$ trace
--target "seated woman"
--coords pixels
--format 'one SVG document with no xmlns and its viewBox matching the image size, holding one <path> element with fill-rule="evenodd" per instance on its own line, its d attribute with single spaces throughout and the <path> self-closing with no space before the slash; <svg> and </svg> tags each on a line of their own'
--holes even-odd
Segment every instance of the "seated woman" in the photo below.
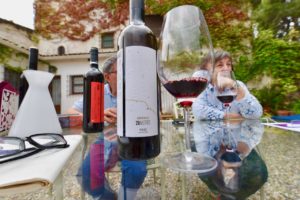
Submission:
<svg viewBox="0 0 300 200">
<path fill-rule="evenodd" d="M 207 87 L 197 98 L 194 102 L 192 108 L 192 112 L 196 119 L 205 120 L 215 120 L 237 118 L 258 119 L 262 114 L 262 107 L 258 100 L 251 94 L 244 83 L 240 81 L 237 81 L 238 86 L 237 91 L 237 96 L 228 109 L 228 111 L 226 114 L 226 108 L 221 101 L 217 99 L 216 88 L 215 89 L 216 81 L 216 76 L 219 71 L 233 71 L 232 59 L 229 53 L 221 50 L 217 50 L 214 55 L 215 67 L 212 73 L 212 77 L 211 81 Z M 203 61 L 201 65 L 201 69 L 207 69 L 211 68 L 211 59 L 208 55 Z"/>
</svg>

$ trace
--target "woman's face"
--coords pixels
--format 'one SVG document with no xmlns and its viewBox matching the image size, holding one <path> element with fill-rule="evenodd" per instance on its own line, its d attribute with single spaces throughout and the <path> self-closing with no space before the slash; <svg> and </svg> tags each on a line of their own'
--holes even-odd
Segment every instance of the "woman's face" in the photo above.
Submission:
<svg viewBox="0 0 300 200">
<path fill-rule="evenodd" d="M 215 70 L 220 71 L 231 71 L 232 69 L 232 63 L 230 58 L 226 57 L 220 60 L 215 63 Z"/>
<path fill-rule="evenodd" d="M 214 84 L 216 80 L 217 73 L 221 71 L 232 71 L 232 63 L 230 58 L 228 57 L 224 57 L 226 58 L 223 58 L 215 63 L 215 66 L 213 76 L 212 78 Z"/>
</svg>

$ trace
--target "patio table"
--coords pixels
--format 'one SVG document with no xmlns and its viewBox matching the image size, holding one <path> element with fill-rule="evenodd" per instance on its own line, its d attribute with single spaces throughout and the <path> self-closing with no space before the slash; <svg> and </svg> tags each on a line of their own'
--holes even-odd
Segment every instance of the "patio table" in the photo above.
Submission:
<svg viewBox="0 0 300 200">
<path fill-rule="evenodd" d="M 161 133 L 161 154 L 154 159 L 141 162 L 140 168 L 134 168 L 132 176 L 127 176 L 124 166 L 130 166 L 120 162 L 117 151 L 117 144 L 116 127 L 110 126 L 105 128 L 104 132 L 99 133 L 85 134 L 71 129 L 65 130 L 65 134 L 81 134 L 84 140 L 82 148 L 78 148 L 69 162 L 62 171 L 62 184 L 63 200 L 80 199 L 171 199 L 215 199 L 219 198 L 246 199 L 300 199 L 300 134 L 295 132 L 266 126 L 256 120 L 246 120 L 232 123 L 214 122 L 193 122 L 191 129 L 191 138 L 192 150 L 213 156 L 217 159 L 219 165 L 216 170 L 208 174 L 186 173 L 178 172 L 161 165 L 160 160 L 169 153 L 184 151 L 184 127 L 180 125 L 173 125 L 171 120 L 162 120 L 160 125 Z M 48 189 L 34 192 L 12 195 L 1 198 L 5 200 L 18 199 L 60 199 L 50 194 Z M 233 144 L 230 146 L 236 149 L 238 145 L 243 144 L 238 155 L 241 159 L 240 165 L 235 168 L 230 167 L 230 159 L 222 157 L 225 145 L 219 144 Z"/>
</svg>

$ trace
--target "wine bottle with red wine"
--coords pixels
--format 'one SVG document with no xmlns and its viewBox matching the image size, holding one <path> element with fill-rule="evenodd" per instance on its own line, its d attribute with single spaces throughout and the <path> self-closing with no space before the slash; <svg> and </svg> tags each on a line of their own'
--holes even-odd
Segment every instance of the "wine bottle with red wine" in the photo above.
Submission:
<svg viewBox="0 0 300 200">
<path fill-rule="evenodd" d="M 156 66 L 157 62 L 157 39 L 151 30 L 144 24 L 144 0 L 130 0 L 130 23 L 122 32 L 119 38 L 118 45 L 119 48 L 117 66 L 118 66 L 117 109 L 118 113 L 117 126 L 118 132 L 119 154 L 121 158 L 131 160 L 143 160 L 152 158 L 156 156 L 160 153 L 159 111 L 158 106 L 159 104 L 157 96 L 158 83 Z"/>
<path fill-rule="evenodd" d="M 90 133 L 103 131 L 104 123 L 104 78 L 102 72 L 98 68 L 98 48 L 92 47 L 90 51 L 90 69 L 84 76 L 84 83 L 83 106 L 83 132 Z"/>
<path fill-rule="evenodd" d="M 30 47 L 29 52 L 29 64 L 27 69 L 32 70 L 37 70 L 38 62 L 38 49 L 35 47 Z M 19 108 L 23 100 L 28 89 L 29 85 L 25 77 L 22 72 L 20 77 L 19 94 Z"/>
</svg>

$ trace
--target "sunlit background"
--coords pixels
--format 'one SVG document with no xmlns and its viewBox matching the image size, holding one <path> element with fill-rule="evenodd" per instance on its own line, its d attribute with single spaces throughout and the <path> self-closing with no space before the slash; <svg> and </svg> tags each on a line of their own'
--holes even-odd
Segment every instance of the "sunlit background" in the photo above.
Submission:
<svg viewBox="0 0 300 200">
<path fill-rule="evenodd" d="M 1 1 L 0 12 L 0 18 L 12 21 L 16 24 L 17 24 L 33 29 L 34 16 L 33 5 L 34 0 L 3 0 Z"/>
</svg>

